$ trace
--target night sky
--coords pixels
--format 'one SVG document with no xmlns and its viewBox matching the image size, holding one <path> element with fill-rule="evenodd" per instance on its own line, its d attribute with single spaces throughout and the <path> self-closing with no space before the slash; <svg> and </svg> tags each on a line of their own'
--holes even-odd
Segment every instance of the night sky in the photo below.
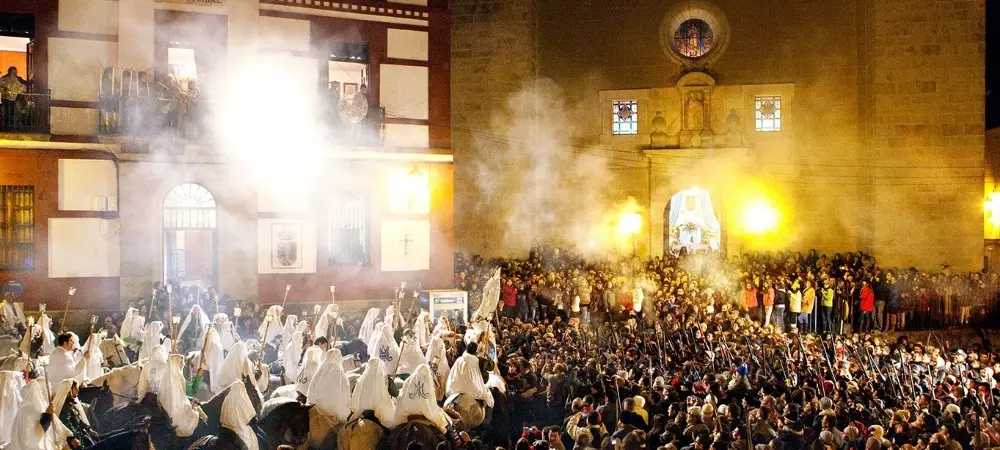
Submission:
<svg viewBox="0 0 1000 450">
<path fill-rule="evenodd" d="M 986 39 L 987 43 L 986 50 L 986 88 L 987 92 L 986 109 L 986 119 L 987 129 L 1000 126 L 1000 93 L 997 92 L 1000 87 L 1000 4 L 996 1 L 986 1 Z"/>
</svg>

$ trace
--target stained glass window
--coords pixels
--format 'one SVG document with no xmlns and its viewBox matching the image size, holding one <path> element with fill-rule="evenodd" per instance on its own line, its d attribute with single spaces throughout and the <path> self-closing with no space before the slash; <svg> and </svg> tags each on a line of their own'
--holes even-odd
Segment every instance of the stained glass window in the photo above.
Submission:
<svg viewBox="0 0 1000 450">
<path fill-rule="evenodd" d="M 681 55 L 688 58 L 699 58 L 711 51 L 714 39 L 714 34 L 710 25 L 702 19 L 690 19 L 681 23 L 675 31 L 674 36 L 674 49 Z"/>
<path fill-rule="evenodd" d="M 781 98 L 778 96 L 755 96 L 755 129 L 759 132 L 764 132 L 781 131 Z"/>
<path fill-rule="evenodd" d="M 613 126 L 612 131 L 614 135 L 631 135 L 638 134 L 638 126 L 637 101 L 613 101 Z"/>
</svg>

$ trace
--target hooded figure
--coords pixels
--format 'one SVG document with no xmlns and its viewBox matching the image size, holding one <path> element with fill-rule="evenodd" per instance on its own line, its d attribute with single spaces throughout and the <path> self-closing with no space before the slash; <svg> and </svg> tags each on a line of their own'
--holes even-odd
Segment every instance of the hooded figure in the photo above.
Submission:
<svg viewBox="0 0 1000 450">
<path fill-rule="evenodd" d="M 422 349 L 426 349 L 430 342 L 431 335 L 430 330 L 431 328 L 429 312 L 425 311 L 421 311 L 414 324 L 413 330 L 416 337 L 418 346 Z"/>
<path fill-rule="evenodd" d="M 91 380 L 104 375 L 104 369 L 102 363 L 105 359 L 100 345 L 103 339 L 103 334 L 99 333 L 92 333 L 88 338 L 84 346 L 84 352 L 90 351 L 91 355 L 85 364 L 84 379 Z"/>
<path fill-rule="evenodd" d="M 449 321 L 446 315 L 442 314 L 438 319 L 437 323 L 432 331 L 432 336 L 445 335 L 452 333 Z"/>
<path fill-rule="evenodd" d="M 213 386 L 217 386 L 224 387 L 241 380 L 243 376 L 253 376 L 253 369 L 252 364 L 248 357 L 248 351 L 244 342 L 237 342 L 232 348 L 218 371 L 218 379 L 213 381 Z"/>
<path fill-rule="evenodd" d="M 138 351 L 140 347 L 139 344 L 143 338 L 143 328 L 145 324 L 145 318 L 139 314 L 138 310 L 134 308 L 128 308 L 124 319 L 120 325 L 119 334 L 127 346 L 134 351 Z"/>
<path fill-rule="evenodd" d="M 373 353 L 373 351 L 377 351 L 376 345 L 382 334 L 382 329 L 385 328 L 385 323 L 379 322 L 375 324 L 372 332 L 366 341 L 364 341 L 369 355 L 375 355 L 378 353 Z"/>
<path fill-rule="evenodd" d="M 395 403 L 389 393 L 387 383 L 387 377 L 381 360 L 377 358 L 372 358 L 368 362 L 352 393 L 350 401 L 351 409 L 355 416 L 360 416 L 364 411 L 369 410 L 373 411 L 375 418 L 386 428 L 391 428 L 395 425 Z"/>
<path fill-rule="evenodd" d="M 159 395 L 161 391 L 164 376 L 167 370 L 167 352 L 160 346 L 155 346 L 153 350 L 148 362 L 143 365 L 140 375 L 138 385 L 138 399 L 141 401 L 147 393 Z"/>
<path fill-rule="evenodd" d="M 374 331 L 375 324 L 380 311 L 378 308 L 370 308 L 368 311 L 359 331 L 358 339 L 365 343 L 369 342 L 369 340 Z"/>
<path fill-rule="evenodd" d="M 321 364 L 309 384 L 306 395 L 308 403 L 314 403 L 319 410 L 325 414 L 333 417 L 341 423 L 346 423 L 351 412 L 350 404 L 342 400 L 350 395 L 350 383 L 342 366 L 342 356 L 340 350 L 335 348 L 327 351 Z"/>
<path fill-rule="evenodd" d="M 444 396 L 445 388 L 449 374 L 450 368 L 443 339 L 439 336 L 435 336 L 431 341 L 429 345 L 425 356 L 426 362 L 429 366 L 434 377 L 436 389 L 439 397 L 438 400 L 442 400 Z"/>
<path fill-rule="evenodd" d="M 209 332 L 207 347 L 203 349 L 204 355 L 204 365 L 203 370 L 207 370 L 209 374 L 209 388 L 214 393 L 221 391 L 227 385 L 218 383 L 218 377 L 226 359 L 222 341 L 226 336 L 212 328 Z"/>
<path fill-rule="evenodd" d="M 428 365 L 421 363 L 404 383 L 398 395 L 399 403 L 396 410 L 395 423 L 400 424 L 407 422 L 409 416 L 421 416 L 435 424 L 441 432 L 445 433 L 447 428 L 451 423 L 450 419 L 436 401 L 437 396 L 431 371 Z"/>
<path fill-rule="evenodd" d="M 304 326 L 300 326 L 308 324 L 303 321 L 289 336 L 283 351 L 283 366 L 285 370 L 285 378 L 288 383 L 294 382 L 297 379 L 303 355 L 303 342 L 305 334 Z M 290 315 L 289 318 L 295 317 Z"/>
<path fill-rule="evenodd" d="M 395 328 L 396 309 L 395 305 L 391 305 L 386 308 L 382 323 L 383 323 L 391 328 Z"/>
<path fill-rule="evenodd" d="M 391 371 L 395 372 L 399 363 L 400 348 L 393 337 L 392 328 L 388 326 L 381 326 L 377 336 L 373 336 L 373 340 L 368 349 L 369 356 L 380 359 L 385 365 L 387 372 Z"/>
<path fill-rule="evenodd" d="M 23 372 L 7 371 L 0 371 L 0 446 L 6 445 L 11 440 L 12 434 L 12 426 L 15 418 L 22 403 L 22 390 L 25 384 Z"/>
<path fill-rule="evenodd" d="M 50 415 L 48 421 L 43 418 L 49 403 L 45 398 L 44 388 L 38 380 L 27 383 L 22 391 L 23 402 L 12 422 L 10 448 L 20 450 L 59 450 L 65 446 L 67 438 L 72 435 L 57 417 Z"/>
<path fill-rule="evenodd" d="M 190 437 L 198 425 L 202 415 L 200 408 L 191 404 L 186 394 L 186 382 L 182 372 L 184 360 L 182 355 L 174 354 L 169 357 L 168 366 L 162 382 L 161 393 L 158 399 L 161 406 L 171 419 L 171 426 L 175 427 L 174 431 L 178 437 Z"/>
<path fill-rule="evenodd" d="M 413 374 L 419 365 L 426 364 L 425 357 L 421 353 L 415 337 L 404 337 L 400 352 L 398 374 Z"/>
<path fill-rule="evenodd" d="M 252 403 L 246 391 L 238 380 L 229 385 L 229 393 L 223 402 L 220 420 L 222 426 L 231 431 L 242 440 L 248 450 L 259 450 L 258 442 L 256 434 L 249 424 L 256 414 Z"/>
<path fill-rule="evenodd" d="M 272 305 L 268 310 L 264 318 L 261 322 L 258 328 L 258 335 L 262 337 L 262 343 L 264 344 L 271 343 L 275 338 L 283 333 L 283 328 L 280 323 L 281 307 L 277 305 Z"/>
<path fill-rule="evenodd" d="M 143 359 L 150 358 L 154 348 L 162 346 L 169 343 L 170 340 L 162 335 L 163 323 L 159 321 L 154 321 L 146 324 L 140 349 L 138 359 Z M 166 348 L 171 348 L 171 346 L 167 346 Z"/>
<path fill-rule="evenodd" d="M 323 355 L 322 349 L 317 346 L 312 346 L 306 350 L 303 359 L 301 369 L 295 379 L 296 390 L 304 396 L 307 395 L 311 380 L 313 379 L 320 365 Z"/>
<path fill-rule="evenodd" d="M 461 393 L 470 396 L 475 399 L 484 401 L 487 407 L 493 407 L 494 401 L 492 394 L 486 386 L 479 368 L 479 358 L 475 355 L 468 352 L 457 358 L 449 374 L 447 381 L 446 396 L 450 396 Z"/>
<path fill-rule="evenodd" d="M 63 424 L 86 445 L 90 437 L 88 433 L 91 427 L 82 403 L 80 403 L 76 397 L 69 399 L 73 386 L 80 386 L 76 381 L 67 379 L 62 381 L 54 391 L 53 402 L 54 410 Z"/>
<path fill-rule="evenodd" d="M 42 314 L 38 324 L 36 326 L 40 329 L 39 333 L 42 337 L 42 345 L 41 350 L 46 354 L 51 355 L 55 349 L 55 345 L 56 337 L 51 329 L 51 317 L 46 314 Z"/>
<path fill-rule="evenodd" d="M 291 340 L 294 333 L 300 330 L 304 332 L 308 325 L 305 321 L 301 325 L 297 319 L 297 315 L 291 314 L 286 316 L 285 322 L 281 330 L 282 341 L 285 345 Z"/>
<path fill-rule="evenodd" d="M 189 351 L 200 350 L 203 344 L 204 335 L 210 323 L 208 317 L 199 305 L 193 305 L 190 311 L 184 320 L 177 335 L 180 343 L 184 344 L 185 351 Z"/>
<path fill-rule="evenodd" d="M 23 311 L 19 305 L 15 303 L 13 304 L 5 300 L 0 303 L 0 316 L 2 316 L 5 326 L 9 328 L 13 328 L 17 325 L 26 325 L 26 320 Z"/>
<path fill-rule="evenodd" d="M 219 331 L 218 335 L 220 340 L 220 344 L 223 350 L 227 352 L 231 350 L 232 346 L 237 342 L 242 340 L 236 331 L 233 322 L 227 320 L 226 322 L 220 325 L 217 329 Z"/>
<path fill-rule="evenodd" d="M 336 310 L 336 305 L 331 304 L 327 306 L 324 312 L 319 319 L 314 329 L 313 339 L 317 339 L 321 337 L 325 337 L 335 344 L 333 335 L 330 330 L 336 327 L 339 331 L 343 324 L 343 320 Z M 337 340 L 345 338 L 345 333 L 338 331 L 335 332 Z"/>
</svg>

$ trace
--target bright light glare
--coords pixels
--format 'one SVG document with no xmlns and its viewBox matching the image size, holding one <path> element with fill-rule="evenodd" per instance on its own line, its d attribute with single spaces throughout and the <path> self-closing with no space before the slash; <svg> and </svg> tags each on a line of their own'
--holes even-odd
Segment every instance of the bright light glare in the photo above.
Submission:
<svg viewBox="0 0 1000 450">
<path fill-rule="evenodd" d="M 640 214 L 636 213 L 623 212 L 619 217 L 618 224 L 618 232 L 623 235 L 632 235 L 636 234 L 641 230 L 642 222 L 642 218 Z"/>
<path fill-rule="evenodd" d="M 1000 225 L 1000 193 L 990 193 L 984 205 L 984 210 L 989 218 L 990 222 L 996 225 Z"/>
<path fill-rule="evenodd" d="M 747 204 L 744 209 L 742 219 L 744 228 L 750 233 L 759 234 L 765 233 L 771 231 L 776 227 L 778 220 L 778 214 L 768 201 L 762 199 L 758 199 Z"/>
</svg>

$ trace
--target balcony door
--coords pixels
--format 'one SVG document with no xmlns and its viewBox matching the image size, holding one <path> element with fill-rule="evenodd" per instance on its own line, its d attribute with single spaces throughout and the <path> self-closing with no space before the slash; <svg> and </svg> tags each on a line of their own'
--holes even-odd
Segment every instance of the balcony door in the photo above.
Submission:
<svg viewBox="0 0 1000 450">
<path fill-rule="evenodd" d="M 163 275 L 164 281 L 176 280 L 181 286 L 201 286 L 205 288 L 217 285 L 218 275 L 218 242 L 216 202 L 213 195 L 203 186 L 191 182 L 175 186 L 166 196 L 163 203 Z"/>
</svg>

